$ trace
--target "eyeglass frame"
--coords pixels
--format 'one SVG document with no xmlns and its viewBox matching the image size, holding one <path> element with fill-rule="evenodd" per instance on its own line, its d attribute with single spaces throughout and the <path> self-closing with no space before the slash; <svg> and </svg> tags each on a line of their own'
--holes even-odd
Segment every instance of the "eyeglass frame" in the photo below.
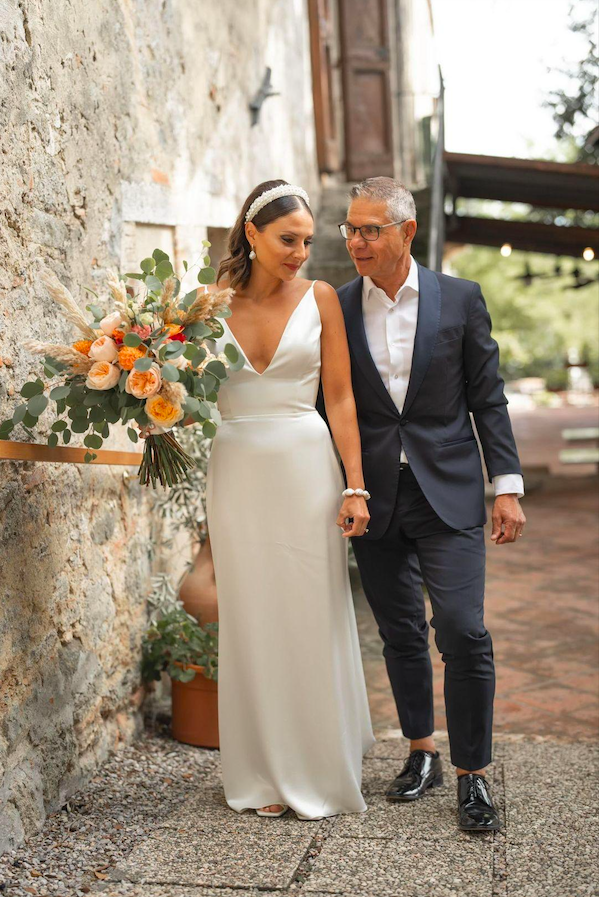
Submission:
<svg viewBox="0 0 599 897">
<path fill-rule="evenodd" d="M 367 242 L 374 242 L 380 238 L 380 230 L 390 226 L 393 226 L 412 219 L 407 219 L 403 219 L 399 221 L 391 222 L 383 225 L 373 224 L 363 225 L 357 228 L 350 224 L 354 231 L 353 237 L 345 237 L 340 229 L 343 227 L 347 227 L 347 223 L 345 222 L 338 224 L 339 231 L 343 239 L 347 241 L 352 239 L 356 232 L 359 232 L 361 237 Z M 373 227 L 377 228 L 377 236 L 373 239 L 367 239 L 362 232 L 362 227 Z"/>
</svg>

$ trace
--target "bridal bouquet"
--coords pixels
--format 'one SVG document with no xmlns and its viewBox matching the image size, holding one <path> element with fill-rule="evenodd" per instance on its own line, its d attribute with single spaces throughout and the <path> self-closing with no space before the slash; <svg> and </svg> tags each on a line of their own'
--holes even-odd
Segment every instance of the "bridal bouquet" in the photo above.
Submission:
<svg viewBox="0 0 599 897">
<path fill-rule="evenodd" d="M 5 439 L 20 422 L 30 437 L 35 438 L 30 429 L 53 400 L 57 417 L 48 436 L 48 445 L 55 448 L 60 436 L 66 445 L 74 433 L 85 433 L 86 464 L 95 458 L 113 424 L 135 422 L 139 427 L 151 425 L 152 433 L 146 440 L 139 472 L 140 483 L 170 485 L 180 482 L 196 461 L 181 448 L 171 431 L 187 416 L 202 426 L 203 434 L 212 439 L 222 419 L 215 404 L 220 384 L 228 378 L 227 369 L 238 370 L 244 359 L 232 343 L 225 344 L 223 353 L 213 355 L 214 341 L 225 333 L 219 318 L 230 317 L 231 289 L 208 293 L 205 286 L 216 279 L 208 254 L 209 242 L 204 240 L 204 263 L 198 274 L 199 287 L 180 297 L 181 280 L 175 273 L 168 254 L 158 249 L 140 262 L 140 272 L 123 275 L 139 283 L 137 295 L 114 271 L 107 272 L 107 295 L 103 297 L 86 287 L 96 300 L 85 308 L 94 319 L 87 320 L 68 290 L 48 271 L 41 278 L 51 297 L 64 309 L 64 317 L 79 330 L 79 338 L 70 345 L 44 343 L 29 339 L 22 342 L 30 352 L 44 356 L 43 373 L 48 380 L 57 377 L 60 381 L 45 395 L 48 384 L 39 377 L 25 384 L 19 392 L 27 400 L 17 407 L 11 419 L 0 423 L 0 438 Z M 126 430 L 133 443 L 140 437 L 132 425 Z M 186 274 L 192 269 L 183 261 Z"/>
</svg>

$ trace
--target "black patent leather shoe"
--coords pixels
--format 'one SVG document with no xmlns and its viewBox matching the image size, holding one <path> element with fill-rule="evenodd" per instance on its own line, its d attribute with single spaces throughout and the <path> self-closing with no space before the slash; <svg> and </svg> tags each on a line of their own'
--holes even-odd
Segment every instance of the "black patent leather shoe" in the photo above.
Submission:
<svg viewBox="0 0 599 897">
<path fill-rule="evenodd" d="M 501 829 L 501 824 L 498 812 L 493 803 L 486 778 L 480 774 L 473 773 L 458 776 L 459 827 L 463 830 L 479 832 L 484 831 L 495 831 Z"/>
<path fill-rule="evenodd" d="M 443 784 L 443 775 L 441 759 L 437 750 L 434 754 L 420 749 L 410 752 L 403 768 L 399 774 L 393 781 L 385 793 L 387 798 L 394 801 L 408 801 L 415 800 L 423 796 L 428 789 L 438 787 Z"/>
</svg>

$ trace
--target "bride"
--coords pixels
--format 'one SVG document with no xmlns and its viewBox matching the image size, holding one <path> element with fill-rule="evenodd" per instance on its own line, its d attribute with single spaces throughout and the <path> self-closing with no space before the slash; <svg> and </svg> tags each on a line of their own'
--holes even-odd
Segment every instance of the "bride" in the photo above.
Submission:
<svg viewBox="0 0 599 897">
<path fill-rule="evenodd" d="M 229 235 L 228 254 L 219 267 L 216 289 L 233 288 L 230 323 L 224 320 L 224 334 L 216 343 L 216 353 L 232 340 L 244 357 L 243 368 L 231 372 L 217 394 L 222 421 L 213 442 L 207 473 L 207 513 L 219 605 L 219 677 L 218 700 L 223 787 L 227 804 L 239 813 L 249 808 L 264 816 L 282 816 L 290 807 L 301 820 L 367 810 L 361 791 L 362 755 L 374 744 L 348 572 L 348 538 L 364 534 L 369 518 L 344 319 L 336 292 L 326 283 L 302 279 L 297 274 L 309 255 L 313 234 L 313 218 L 306 192 L 279 179 L 259 184 L 248 196 Z M 347 488 L 328 427 L 314 406 L 321 378 L 328 420 L 345 472 Z"/>
</svg>

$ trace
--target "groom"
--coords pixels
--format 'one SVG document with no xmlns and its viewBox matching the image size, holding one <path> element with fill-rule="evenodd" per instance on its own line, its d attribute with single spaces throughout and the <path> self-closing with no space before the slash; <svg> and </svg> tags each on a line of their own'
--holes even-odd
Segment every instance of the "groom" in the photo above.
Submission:
<svg viewBox="0 0 599 897">
<path fill-rule="evenodd" d="M 410 757 L 385 794 L 391 801 L 413 801 L 443 782 L 442 762 L 432 736 L 434 728 L 432 675 L 422 579 L 431 601 L 436 644 L 445 664 L 444 688 L 451 762 L 456 767 L 460 829 L 471 831 L 499 830 L 500 822 L 484 773 L 492 758 L 492 725 L 495 678 L 492 641 L 483 619 L 486 513 L 480 456 L 470 417 L 472 412 L 495 494 L 492 539 L 498 546 L 518 540 L 526 521 L 518 500 L 525 491 L 498 364 L 498 347 L 491 335 L 491 321 L 477 283 L 433 272 L 419 265 L 410 254 L 416 227 L 416 210 L 412 194 L 396 180 L 377 176 L 352 187 L 346 221 L 339 227 L 359 276 L 339 289 L 351 356 L 352 379 L 361 436 L 365 486 L 371 494 L 369 531 L 352 543 L 365 592 L 384 643 L 383 652 L 403 734 L 410 739 Z M 326 421 L 321 389 L 316 406 Z"/>
</svg>

